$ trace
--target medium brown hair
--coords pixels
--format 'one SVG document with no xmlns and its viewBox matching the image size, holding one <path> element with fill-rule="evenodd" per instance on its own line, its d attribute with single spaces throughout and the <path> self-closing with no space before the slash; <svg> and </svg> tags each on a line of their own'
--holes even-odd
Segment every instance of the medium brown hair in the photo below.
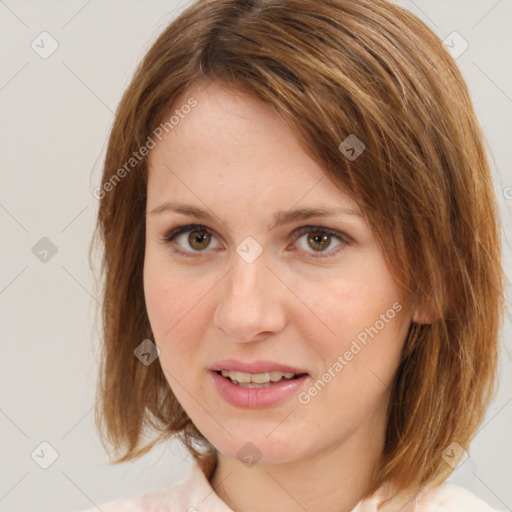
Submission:
<svg viewBox="0 0 512 512">
<path fill-rule="evenodd" d="M 105 158 L 96 230 L 90 248 L 99 236 L 102 246 L 102 342 L 96 420 L 103 442 L 123 454 L 112 463 L 133 460 L 148 452 L 156 443 L 179 436 L 210 479 L 216 465 L 216 450 L 193 424 L 169 388 L 158 359 L 147 367 L 134 356 L 134 349 L 145 339 L 154 340 L 146 311 L 143 287 L 146 197 L 148 162 L 144 157 L 112 185 L 112 179 L 155 130 L 195 85 L 214 81 L 256 97 L 266 103 L 286 122 L 306 151 L 325 169 L 326 174 L 358 203 L 409 306 L 422 305 L 429 311 L 430 323 L 411 323 L 392 387 L 384 452 L 365 496 L 389 481 L 397 491 L 442 483 L 452 471 L 441 455 L 453 441 L 466 448 L 481 422 L 496 385 L 497 343 L 503 308 L 500 225 L 484 139 L 463 77 L 441 41 L 425 24 L 407 10 L 384 0 L 200 0 L 189 7 L 163 31 L 142 60 L 118 107 Z M 350 135 L 355 135 L 366 147 L 356 159 L 349 159 L 338 147 Z M 151 438 L 144 444 L 141 439 L 146 432 Z"/>
</svg>

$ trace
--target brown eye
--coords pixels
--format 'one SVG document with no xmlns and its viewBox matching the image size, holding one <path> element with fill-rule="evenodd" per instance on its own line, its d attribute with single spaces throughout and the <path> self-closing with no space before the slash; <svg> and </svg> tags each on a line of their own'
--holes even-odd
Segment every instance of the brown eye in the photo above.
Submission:
<svg viewBox="0 0 512 512">
<path fill-rule="evenodd" d="M 317 251 L 322 251 L 328 248 L 331 242 L 331 236 L 316 232 L 310 232 L 309 237 L 308 235 L 307 241 L 310 247 Z"/>
<path fill-rule="evenodd" d="M 210 234 L 204 231 L 189 231 L 188 241 L 189 245 L 195 250 L 201 251 L 207 248 L 210 242 L 211 238 Z"/>
<path fill-rule="evenodd" d="M 169 232 L 162 238 L 162 242 L 171 245 L 173 252 L 186 256 L 198 256 L 202 253 L 208 253 L 207 249 L 219 248 L 218 241 L 216 246 L 211 247 L 211 242 L 216 239 L 208 229 L 200 225 L 186 225 L 176 227 Z"/>
<path fill-rule="evenodd" d="M 305 226 L 300 228 L 296 234 L 297 240 L 295 243 L 301 252 L 308 254 L 311 258 L 320 258 L 333 256 L 339 253 L 346 246 L 352 244 L 352 239 L 343 233 L 319 226 Z M 337 242 L 333 246 L 333 241 Z"/>
<path fill-rule="evenodd" d="M 339 253 L 346 246 L 354 242 L 350 237 L 341 232 L 336 231 L 320 226 L 303 226 L 294 232 L 295 245 L 299 247 L 299 252 L 308 254 L 312 258 L 330 257 Z M 202 253 L 207 254 L 210 249 L 216 249 L 222 246 L 217 242 L 217 246 L 210 243 L 217 240 L 210 230 L 200 225 L 186 225 L 176 227 L 162 237 L 162 242 L 171 245 L 172 251 L 184 256 L 198 256 Z M 332 241 L 337 241 L 337 244 L 333 246 Z"/>
</svg>

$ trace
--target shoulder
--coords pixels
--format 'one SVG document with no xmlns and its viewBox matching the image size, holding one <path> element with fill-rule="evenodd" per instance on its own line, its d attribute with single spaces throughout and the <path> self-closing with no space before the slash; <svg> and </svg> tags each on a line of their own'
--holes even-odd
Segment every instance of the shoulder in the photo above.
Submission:
<svg viewBox="0 0 512 512">
<path fill-rule="evenodd" d="M 195 461 L 187 476 L 168 487 L 106 502 L 100 505 L 79 512 L 98 512 L 98 508 L 103 512 L 194 512 L 200 510 L 206 512 L 233 512 L 215 493 L 198 465 Z"/>
<path fill-rule="evenodd" d="M 481 499 L 468 490 L 447 482 L 420 494 L 416 501 L 417 512 L 502 512 L 491 507 Z"/>
</svg>

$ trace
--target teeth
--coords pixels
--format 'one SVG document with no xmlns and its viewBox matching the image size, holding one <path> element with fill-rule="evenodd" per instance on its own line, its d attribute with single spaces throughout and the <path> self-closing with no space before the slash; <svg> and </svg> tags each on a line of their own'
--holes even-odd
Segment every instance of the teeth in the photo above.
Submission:
<svg viewBox="0 0 512 512">
<path fill-rule="evenodd" d="M 270 387 L 272 384 L 269 382 L 261 384 L 258 384 L 250 382 L 251 383 L 236 383 L 237 386 L 247 388 L 263 388 Z"/>
<path fill-rule="evenodd" d="M 274 371 L 263 373 L 253 374 L 235 371 L 222 370 L 222 376 L 230 378 L 233 381 L 244 384 L 248 384 L 252 383 L 259 384 L 263 384 L 280 381 L 282 378 L 289 379 L 293 378 L 295 374 L 291 372 L 286 372 Z M 243 386 L 246 387 L 253 387 L 251 386 Z"/>
</svg>

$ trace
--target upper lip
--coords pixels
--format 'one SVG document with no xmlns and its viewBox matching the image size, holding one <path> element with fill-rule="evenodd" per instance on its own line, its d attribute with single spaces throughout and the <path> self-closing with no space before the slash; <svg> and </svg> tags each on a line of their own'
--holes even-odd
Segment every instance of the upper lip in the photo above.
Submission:
<svg viewBox="0 0 512 512">
<path fill-rule="evenodd" d="M 264 360 L 249 362 L 238 361 L 233 359 L 229 359 L 216 362 L 210 369 L 214 371 L 228 370 L 254 374 L 265 373 L 272 371 L 290 372 L 296 374 L 307 374 L 308 372 L 302 369 L 276 362 Z"/>
</svg>

